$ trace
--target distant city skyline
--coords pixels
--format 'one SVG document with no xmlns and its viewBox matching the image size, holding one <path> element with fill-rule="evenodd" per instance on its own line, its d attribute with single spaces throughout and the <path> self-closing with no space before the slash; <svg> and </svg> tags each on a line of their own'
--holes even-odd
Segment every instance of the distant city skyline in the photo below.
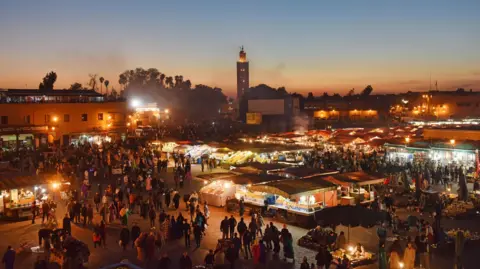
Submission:
<svg viewBox="0 0 480 269">
<path fill-rule="evenodd" d="M 169 76 L 181 75 L 195 83 L 221 87 L 228 96 L 236 96 L 236 63 L 240 46 L 244 44 L 250 65 L 250 87 L 263 83 L 273 87 L 285 86 L 289 92 L 320 95 L 324 92 L 344 94 L 353 87 L 358 93 L 369 83 L 376 93 L 428 90 L 431 78 L 433 88 L 437 80 L 439 90 L 453 90 L 457 88 L 480 90 L 480 1 L 473 0 L 459 1 L 306 1 L 301 4 L 288 1 L 138 1 L 32 1 L 1 1 L 0 7 L 0 88 L 36 88 L 45 74 L 53 70 L 58 74 L 55 89 L 67 88 L 75 82 L 88 83 L 88 73 L 95 73 L 109 80 L 112 86 L 119 89 L 118 75 L 128 69 L 153 67 Z"/>
</svg>

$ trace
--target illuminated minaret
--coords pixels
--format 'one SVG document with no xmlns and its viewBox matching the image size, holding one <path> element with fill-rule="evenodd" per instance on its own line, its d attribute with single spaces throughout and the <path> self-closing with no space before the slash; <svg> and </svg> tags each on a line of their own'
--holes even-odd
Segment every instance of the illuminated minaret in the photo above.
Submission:
<svg viewBox="0 0 480 269">
<path fill-rule="evenodd" d="M 239 59 L 237 62 L 237 99 L 240 99 L 243 95 L 245 91 L 249 88 L 249 64 L 247 60 L 246 53 L 243 48 L 243 46 L 242 45 L 241 50 L 239 53 Z"/>
</svg>

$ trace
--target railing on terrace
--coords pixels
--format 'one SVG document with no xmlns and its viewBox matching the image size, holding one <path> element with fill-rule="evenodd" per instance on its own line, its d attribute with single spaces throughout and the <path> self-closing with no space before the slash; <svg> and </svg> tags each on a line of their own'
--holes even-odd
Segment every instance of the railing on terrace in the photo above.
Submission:
<svg viewBox="0 0 480 269">
<path fill-rule="evenodd" d="M 102 98 L 94 97 L 92 98 L 67 99 L 63 99 L 41 100 L 30 100 L 11 98 L 5 99 L 7 98 L 0 98 L 0 104 L 38 104 L 61 103 L 96 103 L 119 102 L 125 102 L 127 98 Z"/>
</svg>

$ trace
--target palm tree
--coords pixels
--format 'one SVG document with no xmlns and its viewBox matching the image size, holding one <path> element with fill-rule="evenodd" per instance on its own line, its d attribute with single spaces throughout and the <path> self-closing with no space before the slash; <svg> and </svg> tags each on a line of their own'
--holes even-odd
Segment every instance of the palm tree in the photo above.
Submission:
<svg viewBox="0 0 480 269">
<path fill-rule="evenodd" d="M 105 80 L 104 82 L 106 89 L 106 93 L 108 96 L 108 90 L 109 80 Z"/>
<path fill-rule="evenodd" d="M 103 93 L 103 84 L 105 79 L 102 77 L 99 78 L 99 79 L 101 87 L 101 93 Z"/>
<path fill-rule="evenodd" d="M 172 88 L 174 83 L 173 84 L 173 79 L 170 75 L 169 77 L 167 77 L 166 76 L 165 83 L 169 88 Z"/>
<path fill-rule="evenodd" d="M 164 82 L 166 76 L 164 75 L 166 74 L 161 73 L 160 76 L 160 82 L 162 87 L 165 87 Z"/>
</svg>

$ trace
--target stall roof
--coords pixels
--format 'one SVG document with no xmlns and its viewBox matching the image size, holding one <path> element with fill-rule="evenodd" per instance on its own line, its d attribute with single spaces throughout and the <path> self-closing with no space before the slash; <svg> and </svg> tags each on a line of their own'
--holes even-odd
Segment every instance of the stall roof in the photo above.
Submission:
<svg viewBox="0 0 480 269">
<path fill-rule="evenodd" d="M 286 180 L 282 177 L 274 175 L 262 174 L 241 174 L 231 177 L 225 178 L 225 180 L 229 180 L 233 182 L 235 184 L 242 185 L 253 184 L 251 185 L 258 184 L 267 183 L 277 181 Z"/>
<path fill-rule="evenodd" d="M 254 185 L 250 187 L 250 191 L 256 191 L 274 194 L 289 198 L 295 195 L 301 195 L 299 194 L 307 195 L 316 192 L 323 191 L 327 191 L 336 189 L 336 185 L 319 177 L 313 177 L 311 178 L 302 179 L 284 180 L 271 182 L 264 184 Z"/>
<path fill-rule="evenodd" d="M 0 190 L 4 190 L 22 188 L 37 185 L 43 184 L 47 184 L 47 180 L 45 177 L 41 176 L 20 176 L 12 177 L 8 176 L 0 175 Z"/>
<path fill-rule="evenodd" d="M 322 175 L 327 175 L 334 174 L 338 173 L 338 171 L 313 168 L 301 167 L 291 167 L 285 169 L 284 172 L 293 176 L 293 177 L 300 178 L 307 178 Z"/>
<path fill-rule="evenodd" d="M 360 186 L 364 185 L 384 183 L 383 182 L 385 178 L 382 174 L 378 173 L 353 172 L 348 173 L 336 174 L 323 177 L 321 178 L 332 183 L 336 185 L 344 185 L 355 184 Z"/>
<path fill-rule="evenodd" d="M 268 163 L 250 162 L 252 163 L 247 163 L 236 166 L 234 167 L 241 169 L 243 168 L 248 169 L 254 170 L 265 171 L 275 170 L 287 168 L 292 166 L 292 165 L 281 163 Z"/>
<path fill-rule="evenodd" d="M 224 179 L 238 175 L 235 173 L 227 172 L 223 172 L 221 173 L 210 173 L 198 175 L 196 175 L 196 177 L 204 180 L 209 180 Z"/>
</svg>

